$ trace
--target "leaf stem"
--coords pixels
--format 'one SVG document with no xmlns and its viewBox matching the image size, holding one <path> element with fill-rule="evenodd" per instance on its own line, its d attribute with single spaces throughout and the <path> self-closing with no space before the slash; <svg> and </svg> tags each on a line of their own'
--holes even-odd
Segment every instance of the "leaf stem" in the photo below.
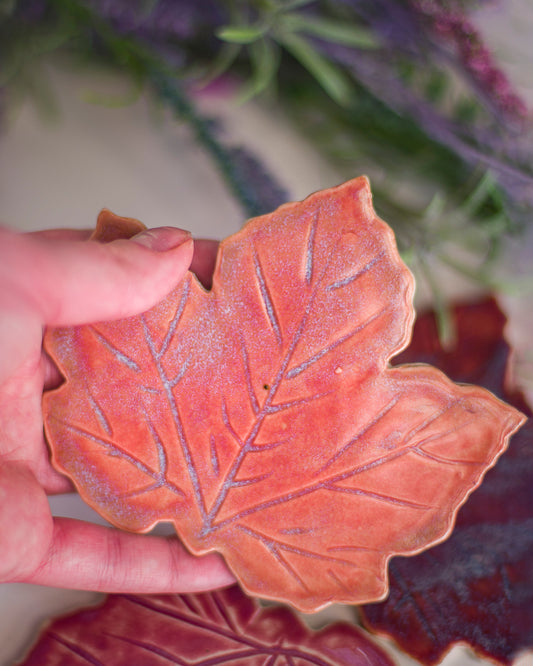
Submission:
<svg viewBox="0 0 533 666">
<path fill-rule="evenodd" d="M 436 315 L 438 335 L 443 348 L 448 349 L 452 347 L 456 337 L 456 333 L 452 314 L 450 308 L 438 283 L 423 254 L 421 253 L 416 256 L 421 270 L 433 296 L 433 305 Z"/>
</svg>

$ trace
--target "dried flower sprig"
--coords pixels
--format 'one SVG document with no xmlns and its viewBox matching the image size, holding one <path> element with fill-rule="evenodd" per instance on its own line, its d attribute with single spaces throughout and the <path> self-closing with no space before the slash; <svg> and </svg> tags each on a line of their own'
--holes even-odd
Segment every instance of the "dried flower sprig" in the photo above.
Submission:
<svg viewBox="0 0 533 666">
<path fill-rule="evenodd" d="M 486 259 L 494 257 L 503 239 L 518 229 L 524 213 L 533 206 L 533 146 L 521 130 L 526 122 L 524 107 L 493 60 L 464 10 L 466 0 L 341 0 L 335 3 L 317 0 L 202 0 L 194 3 L 187 0 L 16 0 L 6 5 L 0 18 L 0 50 L 4 83 L 18 71 L 32 71 L 32 49 L 21 48 L 22 36 L 31 34 L 34 47 L 43 41 L 45 51 L 60 47 L 92 60 L 97 57 L 131 75 L 139 86 L 147 85 L 182 119 L 190 124 L 197 138 L 219 168 L 247 216 L 265 212 L 291 197 L 246 148 L 230 146 L 222 138 L 218 124 L 200 114 L 188 91 L 188 84 L 227 71 L 246 79 L 242 99 L 276 90 L 277 100 L 294 116 L 296 123 L 348 177 L 365 171 L 372 177 L 377 209 L 393 224 L 405 257 L 425 268 L 434 256 L 487 285 L 494 286 Z M 483 261 L 461 265 L 449 253 L 450 238 L 459 248 L 475 246 Z M 417 200 L 405 200 L 403 183 L 416 183 Z M 467 84 L 457 91 L 454 75 L 460 72 Z M 436 304 L 444 299 L 435 291 Z"/>
<path fill-rule="evenodd" d="M 521 124 L 527 119 L 528 113 L 526 105 L 513 88 L 507 76 L 498 66 L 473 23 L 465 14 L 460 3 L 440 0 L 410 0 L 411 5 L 426 24 L 428 30 L 449 47 L 452 56 L 458 60 L 465 72 L 489 104 L 494 107 L 496 113 L 501 112 L 505 118 L 517 120 Z"/>
</svg>

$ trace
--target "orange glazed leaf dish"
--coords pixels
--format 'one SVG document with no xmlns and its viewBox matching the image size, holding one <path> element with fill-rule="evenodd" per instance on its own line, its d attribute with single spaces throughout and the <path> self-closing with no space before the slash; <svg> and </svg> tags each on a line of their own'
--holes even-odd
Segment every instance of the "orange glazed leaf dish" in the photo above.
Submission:
<svg viewBox="0 0 533 666">
<path fill-rule="evenodd" d="M 523 421 L 522 415 L 480 387 L 455 385 L 436 369 L 422 365 L 390 367 L 389 360 L 409 343 L 413 319 L 413 278 L 399 257 L 391 229 L 374 214 L 367 179 L 359 178 L 250 221 L 243 230 L 221 243 L 211 290 L 206 292 L 192 273 L 162 302 L 142 315 L 110 323 L 48 330 L 45 345 L 67 381 L 44 398 L 45 429 L 56 467 L 73 479 L 82 497 L 116 527 L 147 532 L 159 521 L 172 521 L 182 541 L 195 554 L 219 551 L 249 594 L 286 601 L 308 613 L 333 602 L 360 604 L 387 596 L 387 562 L 393 555 L 417 553 L 449 536 L 457 510 L 505 448 L 509 437 Z"/>
</svg>

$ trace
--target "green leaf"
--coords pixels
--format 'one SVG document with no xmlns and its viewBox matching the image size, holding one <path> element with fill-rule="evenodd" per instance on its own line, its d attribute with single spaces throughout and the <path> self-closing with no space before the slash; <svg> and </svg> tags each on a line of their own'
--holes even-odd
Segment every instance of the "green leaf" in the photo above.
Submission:
<svg viewBox="0 0 533 666">
<path fill-rule="evenodd" d="M 262 37 L 266 31 L 266 26 L 230 26 L 232 25 L 223 27 L 215 31 L 216 36 L 220 39 L 227 42 L 237 44 L 250 44 L 256 41 Z"/>
<path fill-rule="evenodd" d="M 490 172 L 486 171 L 483 175 L 475 187 L 470 193 L 466 200 L 461 205 L 461 211 L 466 215 L 474 215 L 483 202 L 496 188 L 496 184 L 494 179 Z"/>
<path fill-rule="evenodd" d="M 253 68 L 253 75 L 251 79 L 245 86 L 238 98 L 238 103 L 242 104 L 263 92 L 273 83 L 279 66 L 280 58 L 280 54 L 278 45 L 267 39 L 261 39 L 249 46 L 250 57 Z"/>
<path fill-rule="evenodd" d="M 432 305 L 435 310 L 439 340 L 444 349 L 450 349 L 454 344 L 456 333 L 451 311 L 437 278 L 423 253 L 417 255 L 418 264 L 430 290 L 433 298 Z"/>
<path fill-rule="evenodd" d="M 284 33 L 278 37 L 278 41 L 314 76 L 323 88 L 339 105 L 346 107 L 350 105 L 354 95 L 353 88 L 347 76 L 338 68 L 333 65 L 325 58 L 321 55 L 302 37 L 293 33 Z"/>
<path fill-rule="evenodd" d="M 286 15 L 283 19 L 283 25 L 288 29 L 295 32 L 301 32 L 318 37 L 327 41 L 348 46 L 364 49 L 374 49 L 379 48 L 380 44 L 371 30 L 354 24 L 348 24 L 333 20 L 320 18 L 310 17 L 295 13 L 291 13 Z"/>
</svg>

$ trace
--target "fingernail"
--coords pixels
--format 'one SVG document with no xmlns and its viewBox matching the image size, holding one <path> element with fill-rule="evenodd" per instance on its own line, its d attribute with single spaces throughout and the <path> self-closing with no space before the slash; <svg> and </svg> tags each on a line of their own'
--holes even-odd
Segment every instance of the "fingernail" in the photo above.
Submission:
<svg viewBox="0 0 533 666">
<path fill-rule="evenodd" d="M 181 245 L 191 238 L 191 233 L 182 229 L 171 227 L 160 227 L 160 228 L 145 230 L 133 236 L 130 240 L 158 252 L 164 252 L 175 248 Z"/>
</svg>

